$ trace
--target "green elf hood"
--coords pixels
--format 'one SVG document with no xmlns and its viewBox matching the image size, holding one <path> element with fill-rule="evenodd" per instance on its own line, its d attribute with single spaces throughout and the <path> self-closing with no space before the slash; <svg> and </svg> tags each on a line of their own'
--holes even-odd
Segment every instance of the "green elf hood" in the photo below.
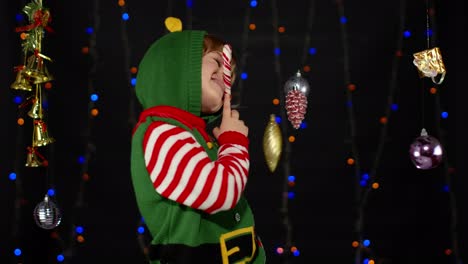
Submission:
<svg viewBox="0 0 468 264">
<path fill-rule="evenodd" d="M 191 113 L 196 116 L 201 116 L 201 71 L 203 47 L 203 39 L 206 34 L 206 31 L 188 30 L 183 30 L 166 34 L 152 44 L 145 54 L 139 65 L 136 87 L 136 95 L 144 110 L 155 106 L 166 105 L 176 107 Z M 210 121 L 220 114 L 204 117 L 205 121 Z"/>
</svg>

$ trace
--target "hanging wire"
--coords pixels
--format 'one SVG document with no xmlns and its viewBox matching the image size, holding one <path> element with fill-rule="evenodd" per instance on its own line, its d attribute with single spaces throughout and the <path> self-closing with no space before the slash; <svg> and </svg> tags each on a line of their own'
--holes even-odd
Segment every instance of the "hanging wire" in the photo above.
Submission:
<svg viewBox="0 0 468 264">
<path fill-rule="evenodd" d="M 429 0 L 427 0 L 425 1 L 426 5 L 426 34 L 427 44 L 427 48 L 430 48 L 430 27 L 429 10 Z"/>
<path fill-rule="evenodd" d="M 76 254 L 76 248 L 78 240 L 77 235 L 81 235 L 77 231 L 77 225 L 84 206 L 84 196 L 87 183 L 89 179 L 88 173 L 89 169 L 89 162 L 92 155 L 96 152 L 96 147 L 91 139 L 92 129 L 92 116 L 91 111 L 94 107 L 94 101 L 90 100 L 88 103 L 88 117 L 87 122 L 83 129 L 82 133 L 85 144 L 85 154 L 80 161 L 81 165 L 79 173 L 81 180 L 78 187 L 77 196 L 69 216 L 70 222 L 68 237 L 63 239 L 58 232 L 54 234 L 56 239 L 63 249 L 63 263 L 71 263 Z M 93 3 L 92 8 L 90 8 L 90 15 L 93 30 L 89 35 L 88 43 L 91 65 L 88 72 L 88 78 L 87 82 L 88 88 L 88 95 L 91 95 L 95 93 L 95 85 L 94 85 L 99 57 L 96 46 L 96 35 L 100 28 L 100 15 L 99 10 L 100 4 L 100 0 L 96 0 L 91 2 Z"/>
<path fill-rule="evenodd" d="M 293 245 L 293 227 L 289 212 L 289 199 L 288 195 L 289 187 L 289 176 L 291 173 L 290 159 L 292 151 L 292 145 L 288 138 L 288 133 L 282 133 L 283 138 L 282 141 L 285 142 L 282 158 L 282 164 L 284 180 L 281 204 L 280 211 L 285 232 L 284 253 L 283 263 L 289 263 L 291 255 L 291 248 Z M 307 18 L 307 28 L 304 37 L 303 55 L 300 62 L 303 66 L 307 61 L 308 48 L 310 45 L 310 34 L 313 25 L 315 10 L 315 0 L 309 1 L 309 6 Z M 279 22 L 279 18 L 277 1 L 273 0 L 271 3 L 273 32 L 273 45 L 275 51 L 280 51 L 280 43 L 278 31 Z M 284 98 L 283 81 L 281 67 L 280 52 L 274 55 L 274 63 L 278 86 L 278 93 L 280 98 Z M 288 131 L 289 126 L 288 126 L 286 113 L 283 111 L 284 107 L 284 101 L 280 100 L 280 114 L 282 122 L 280 122 L 281 130 L 285 132 Z"/>
<path fill-rule="evenodd" d="M 309 46 L 310 48 L 311 33 L 315 19 L 315 0 L 310 0 L 309 2 L 309 6 L 306 24 L 307 26 L 306 32 L 304 36 L 304 40 L 303 53 L 301 61 L 301 65 L 304 66 L 308 57 L 309 51 L 308 53 Z"/>
<path fill-rule="evenodd" d="M 373 188 L 372 183 L 377 183 L 378 177 L 377 172 L 379 168 L 381 159 L 387 138 L 388 127 L 388 123 L 391 117 L 391 111 L 394 100 L 394 96 L 398 89 L 398 75 L 401 56 L 399 54 L 403 49 L 403 33 L 405 29 L 406 19 L 406 0 L 400 0 L 399 23 L 399 29 L 397 32 L 397 42 L 396 53 L 393 59 L 387 99 L 387 104 L 385 114 L 387 121 L 382 123 L 379 139 L 376 152 L 371 170 L 369 174 L 369 182 L 371 183 L 366 188 L 362 189 L 362 194 L 359 203 L 357 220 L 356 225 L 360 245 L 362 245 L 365 221 L 365 210 L 370 195 Z M 361 247 L 356 247 L 356 254 L 355 263 L 361 263 Z"/>
<path fill-rule="evenodd" d="M 452 253 L 454 257 L 454 264 L 462 264 L 462 262 L 459 250 L 458 231 L 459 227 L 458 220 L 458 211 L 456 198 L 454 190 L 453 185 L 452 179 L 454 175 L 450 172 L 451 170 L 447 150 L 445 147 L 444 152 L 442 159 L 442 171 L 445 185 L 447 186 L 448 194 L 449 205 L 450 215 L 450 223 L 449 234 L 452 245 Z M 440 114 L 442 109 L 441 106 L 441 101 L 438 91 L 435 95 L 435 113 L 436 131 L 439 136 L 439 140 L 442 146 L 446 146 L 447 142 L 443 136 L 441 136 L 445 134 L 442 129 L 441 122 Z"/>
<path fill-rule="evenodd" d="M 451 172 L 450 160 L 446 148 L 444 148 L 444 153 L 442 161 L 442 171 L 445 185 L 447 185 L 450 215 L 449 234 L 452 245 L 452 253 L 454 258 L 453 263 L 456 264 L 463 264 L 459 249 L 459 235 L 458 210 L 456 197 L 453 186 L 453 180 L 454 176 Z M 435 112 L 436 132 L 439 136 L 439 140 L 442 146 L 446 146 L 447 142 L 445 135 L 446 135 L 445 131 L 442 128 L 440 114 L 442 110 L 440 94 L 441 87 L 440 83 L 434 83 L 437 91 L 434 95 L 435 105 Z M 428 47 L 432 47 L 436 46 L 438 34 L 438 29 L 436 28 L 437 22 L 434 16 L 430 15 L 435 11 L 434 7 L 431 8 L 429 1 L 426 0 L 427 27 L 428 40 L 431 33 L 432 37 L 430 44 L 428 41 Z M 430 22 L 430 18 L 432 18 L 432 30 L 429 28 Z"/>
<path fill-rule="evenodd" d="M 186 18 L 187 24 L 186 22 L 187 30 L 191 30 L 192 28 L 193 21 L 192 8 L 194 0 L 187 0 L 186 5 Z"/>
<path fill-rule="evenodd" d="M 337 5 L 337 11 L 340 24 L 341 39 L 343 52 L 343 65 L 344 85 L 346 90 L 346 94 L 348 114 L 348 119 L 350 131 L 350 136 L 351 154 L 354 161 L 355 189 L 355 195 L 356 217 L 354 231 L 358 241 L 359 241 L 359 245 L 355 250 L 355 264 L 361 264 L 361 251 L 360 247 L 363 241 L 363 220 L 364 210 L 361 205 L 361 200 L 360 171 L 360 163 L 357 139 L 357 129 L 354 108 L 352 92 L 349 88 L 351 84 L 350 74 L 350 60 L 347 29 L 345 18 L 345 9 L 342 1 L 336 1 Z"/>
<path fill-rule="evenodd" d="M 389 83 L 388 95 L 387 100 L 387 104 L 385 112 L 385 116 L 388 120 L 382 124 L 377 148 L 372 168 L 370 172 L 370 182 L 376 182 L 378 177 L 377 176 L 377 171 L 379 167 L 381 159 L 387 139 L 388 125 L 388 121 L 390 120 L 392 112 L 391 110 L 394 102 L 394 96 L 397 92 L 399 87 L 398 84 L 398 74 L 401 56 L 396 55 L 393 59 L 391 73 L 391 77 Z M 406 12 L 406 0 L 400 0 L 399 25 L 399 29 L 397 33 L 397 46 L 396 53 L 403 51 L 403 32 L 405 28 Z M 373 187 L 369 186 L 364 189 L 364 193 L 361 202 L 361 207 L 365 207 L 367 203 L 369 194 L 372 188 Z"/>
<path fill-rule="evenodd" d="M 48 148 L 48 158 L 46 162 L 46 185 L 44 185 L 50 188 L 54 188 L 54 172 L 53 170 L 55 165 L 54 146 L 56 144 L 51 144 Z M 43 99 L 44 97 L 47 101 L 46 93 L 43 93 L 42 88 L 40 84 L 36 84 L 36 100 L 38 100 L 39 104 L 39 113 L 43 115 Z M 51 200 L 55 200 L 55 195 L 52 197 L 50 197 Z"/>
<path fill-rule="evenodd" d="M 129 98 L 129 102 L 128 123 L 130 131 L 136 124 L 138 115 L 136 110 L 138 106 L 137 103 L 135 90 L 132 83 L 132 73 L 130 68 L 131 54 L 130 44 L 128 34 L 127 20 L 121 19 L 121 39 L 123 48 L 124 60 L 123 64 L 126 78 L 127 88 L 130 93 Z M 144 229 L 145 225 L 143 217 L 139 216 L 137 223 L 137 242 L 145 259 L 149 264 L 150 260 L 149 253 L 147 246 L 149 243 L 146 232 L 138 232 L 140 227 Z M 121 13 L 123 14 L 128 12 L 128 3 L 126 2 L 120 5 L 121 9 Z M 168 17 L 172 12 L 173 6 L 171 0 L 168 0 L 168 5 L 166 11 L 168 13 Z"/>
<path fill-rule="evenodd" d="M 248 52 L 249 26 L 251 18 L 251 9 L 247 6 L 244 16 L 244 20 L 242 37 L 241 48 L 241 54 L 239 64 L 239 71 L 242 75 L 247 64 Z M 238 82 L 237 89 L 237 90 L 239 101 L 231 106 L 234 109 L 238 109 L 243 107 L 242 104 L 244 83 L 244 79 L 240 78 Z"/>
<path fill-rule="evenodd" d="M 285 144 L 282 158 L 284 183 L 283 185 L 282 200 L 280 210 L 282 221 L 285 231 L 285 242 L 284 246 L 285 250 L 283 261 L 283 263 L 289 263 L 290 259 L 289 249 L 292 247 L 292 238 L 293 226 L 292 226 L 289 214 L 288 191 L 288 177 L 291 173 L 290 164 L 290 158 L 292 150 L 291 144 L 287 137 L 287 133 L 282 133 L 283 139 L 282 139 Z M 275 50 L 280 50 L 280 44 L 278 32 L 278 27 L 279 23 L 277 1 L 273 0 L 271 2 L 273 34 L 273 45 Z M 284 92 L 282 88 L 282 83 L 283 83 L 281 71 L 280 54 L 275 54 L 274 57 L 275 72 L 277 77 L 278 91 L 280 98 L 284 98 Z M 280 111 L 281 121 L 281 130 L 285 132 L 288 131 L 287 119 L 284 111 Z M 280 103 L 281 109 L 284 109 L 284 103 Z"/>
<path fill-rule="evenodd" d="M 421 116 L 422 122 L 421 128 L 425 128 L 425 101 L 426 89 L 425 84 L 423 79 L 421 82 L 421 112 L 422 118 Z M 429 0 L 425 0 L 426 12 L 426 41 L 427 49 L 430 49 L 431 43 L 430 34 L 431 30 L 430 32 L 429 6 Z"/>
<path fill-rule="evenodd" d="M 173 11 L 173 0 L 168 0 L 167 3 L 166 13 L 166 17 L 168 17 L 172 15 Z"/>
<path fill-rule="evenodd" d="M 131 52 L 129 42 L 128 32 L 127 25 L 127 20 L 121 19 L 121 38 L 123 49 L 123 54 L 124 60 L 123 65 L 124 65 L 127 88 L 130 93 L 129 98 L 129 109 L 128 124 L 130 129 L 132 129 L 136 123 L 137 119 L 136 108 L 137 107 L 136 102 L 136 97 L 135 90 L 131 82 L 132 80 L 132 74 L 130 71 Z M 125 1 L 125 4 L 121 5 L 121 13 L 123 14 L 128 12 L 127 4 Z"/>
<path fill-rule="evenodd" d="M 20 248 L 22 243 L 21 239 L 22 233 L 21 222 L 22 224 L 22 209 L 24 198 L 23 180 L 24 164 L 24 157 L 25 153 L 24 149 L 24 125 L 17 125 L 17 129 L 15 134 L 16 138 L 16 147 L 14 167 L 14 172 L 16 175 L 15 183 L 14 184 L 15 188 L 14 211 L 11 223 L 11 235 L 14 247 L 16 248 Z M 24 117 L 24 112 L 20 107 L 20 111 L 18 111 L 18 116 L 17 120 Z"/>
</svg>

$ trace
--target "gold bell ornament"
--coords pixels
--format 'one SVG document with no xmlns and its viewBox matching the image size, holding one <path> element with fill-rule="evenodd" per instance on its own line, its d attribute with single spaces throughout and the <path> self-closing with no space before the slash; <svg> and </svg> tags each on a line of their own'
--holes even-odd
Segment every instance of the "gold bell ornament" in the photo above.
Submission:
<svg viewBox="0 0 468 264">
<path fill-rule="evenodd" d="M 56 141 L 51 137 L 49 137 L 46 124 L 43 120 L 37 119 L 39 120 L 34 120 L 33 137 L 33 141 L 32 143 L 33 147 L 38 147 L 45 146 Z"/>
<path fill-rule="evenodd" d="M 431 78 L 435 84 L 441 84 L 445 77 L 446 71 L 439 48 L 435 46 L 435 48 L 425 50 L 413 54 L 414 59 L 413 64 L 417 67 L 420 78 L 427 77 Z M 441 73 L 441 76 L 438 82 L 434 78 Z"/>
<path fill-rule="evenodd" d="M 43 118 L 42 99 L 41 101 L 42 96 L 41 85 L 37 84 L 36 85 L 36 90 L 34 98 L 31 99 L 32 105 L 32 106 L 29 112 L 28 111 L 28 116 L 34 119 L 41 119 Z"/>
<path fill-rule="evenodd" d="M 24 74 L 24 70 L 25 66 L 24 65 L 20 65 L 22 66 L 15 67 L 15 71 L 17 71 L 16 79 L 15 80 L 10 86 L 10 88 L 17 90 L 32 91 L 32 87 L 28 80 L 25 78 Z"/>
<path fill-rule="evenodd" d="M 263 143 L 263 150 L 266 162 L 270 172 L 274 172 L 276 169 L 281 156 L 282 148 L 282 137 L 280 128 L 276 121 L 275 115 L 271 113 L 270 119 L 266 127 L 264 132 Z"/>
<path fill-rule="evenodd" d="M 26 160 L 25 166 L 28 167 L 36 167 L 47 166 L 48 163 L 42 155 L 38 152 L 37 152 L 36 148 L 30 147 L 28 147 L 27 159 Z"/>
<path fill-rule="evenodd" d="M 44 31 L 53 32 L 53 30 L 47 25 L 51 20 L 51 15 L 48 9 L 43 8 L 42 1 L 34 1 L 24 7 L 23 10 L 29 18 L 30 25 L 18 27 L 14 30 L 19 33 L 20 32 L 26 33 L 26 37 L 23 40 L 22 44 L 26 55 L 29 51 L 34 53 L 27 58 L 25 65 L 24 74 L 32 83 L 37 84 L 48 82 L 54 79 L 49 73 L 45 65 L 44 60 L 53 61 L 42 53 L 42 42 Z"/>
<path fill-rule="evenodd" d="M 28 111 L 28 116 L 29 116 L 34 119 L 42 119 L 43 115 L 43 113 L 40 101 L 37 97 L 33 99 L 33 104 L 30 111 Z"/>
<path fill-rule="evenodd" d="M 48 57 L 40 53 L 36 52 L 28 58 L 26 67 L 25 68 L 24 73 L 27 77 L 31 79 L 32 83 L 37 84 L 48 82 L 53 80 L 54 79 L 52 75 L 48 72 L 47 68 L 44 63 L 44 59 L 51 61 L 52 60 Z"/>
</svg>

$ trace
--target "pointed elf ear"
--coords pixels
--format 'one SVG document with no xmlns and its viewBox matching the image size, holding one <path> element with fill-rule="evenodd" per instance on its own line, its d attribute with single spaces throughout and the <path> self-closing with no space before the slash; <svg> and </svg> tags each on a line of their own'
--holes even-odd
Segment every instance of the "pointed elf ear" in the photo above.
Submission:
<svg viewBox="0 0 468 264">
<path fill-rule="evenodd" d="M 182 31 L 182 23 L 180 19 L 175 17 L 167 17 L 164 22 L 166 27 L 166 28 L 169 32 Z"/>
</svg>

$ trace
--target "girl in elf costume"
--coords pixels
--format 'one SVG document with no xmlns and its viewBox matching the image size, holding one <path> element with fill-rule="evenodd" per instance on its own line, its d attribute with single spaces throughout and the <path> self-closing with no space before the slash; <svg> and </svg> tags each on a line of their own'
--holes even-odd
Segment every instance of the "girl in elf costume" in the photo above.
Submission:
<svg viewBox="0 0 468 264">
<path fill-rule="evenodd" d="M 136 93 L 143 109 L 138 122 L 133 131 L 131 161 L 132 181 L 139 209 L 152 236 L 150 251 L 151 263 L 200 263 L 209 264 L 248 263 L 265 264 L 265 252 L 255 232 L 254 217 L 243 193 L 249 174 L 248 130 L 236 110 L 231 110 L 230 93 L 226 93 L 226 78 L 223 79 L 223 50 L 225 43 L 204 31 L 186 30 L 166 34 L 150 46 L 140 64 L 137 78 Z M 220 126 L 213 129 L 214 138 L 207 133 L 206 126 L 218 118 L 222 118 Z M 232 60 L 230 66 L 233 74 L 236 62 Z"/>
</svg>

